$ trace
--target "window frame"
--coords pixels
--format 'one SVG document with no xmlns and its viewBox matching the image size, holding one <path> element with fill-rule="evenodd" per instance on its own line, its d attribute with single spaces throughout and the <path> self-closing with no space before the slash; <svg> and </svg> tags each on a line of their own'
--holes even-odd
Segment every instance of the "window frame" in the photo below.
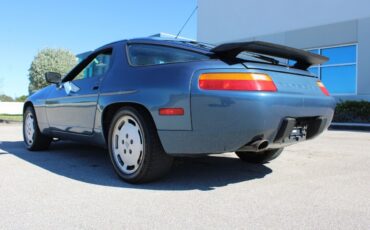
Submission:
<svg viewBox="0 0 370 230">
<path fill-rule="evenodd" d="M 203 61 L 209 61 L 213 59 L 208 55 L 207 54 L 200 51 L 197 51 L 184 48 L 180 47 L 173 46 L 164 44 L 156 44 L 140 42 L 136 42 L 134 43 L 126 43 L 124 49 L 125 49 L 126 57 L 128 63 L 130 67 L 138 68 L 149 67 L 157 66 L 170 65 L 176 64 L 187 63 Z M 131 62 L 129 48 L 130 45 L 141 45 L 156 46 L 170 48 L 182 50 L 199 54 L 209 57 L 209 59 L 201 60 L 195 60 L 176 62 L 171 62 L 160 64 L 140 65 L 135 65 Z"/>
<path fill-rule="evenodd" d="M 355 65 L 355 92 L 351 93 L 331 93 L 332 95 L 337 96 L 350 96 L 357 95 L 358 89 L 358 43 L 344 43 L 346 44 L 342 44 L 330 46 L 316 47 L 308 48 L 304 49 L 307 51 L 314 50 L 318 50 L 320 55 L 322 54 L 322 50 L 326 49 L 335 48 L 339 48 L 349 46 L 355 46 L 356 57 L 356 61 L 355 62 L 340 64 L 322 64 L 311 66 L 309 67 L 312 68 L 318 68 L 318 72 L 317 76 L 320 80 L 322 79 L 321 74 L 321 72 L 322 68 L 329 67 L 333 67 L 348 66 Z"/>
<path fill-rule="evenodd" d="M 74 79 L 100 54 L 109 53 L 110 51 L 111 56 L 108 70 L 103 74 L 99 75 L 96 75 L 96 77 L 100 79 L 102 75 L 103 76 L 107 75 L 112 68 L 113 60 L 113 51 L 114 51 L 113 47 L 108 47 L 110 48 L 105 48 L 92 53 L 82 60 L 62 79 L 62 83 L 66 82 L 79 81 L 89 79 L 93 79 L 91 78 Z"/>
</svg>

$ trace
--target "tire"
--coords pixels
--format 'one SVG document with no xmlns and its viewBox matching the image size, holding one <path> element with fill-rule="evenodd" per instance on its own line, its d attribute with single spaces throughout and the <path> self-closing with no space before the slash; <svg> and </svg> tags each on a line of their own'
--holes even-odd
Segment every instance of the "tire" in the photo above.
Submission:
<svg viewBox="0 0 370 230">
<path fill-rule="evenodd" d="M 39 129 L 36 114 L 32 106 L 28 106 L 25 110 L 24 114 L 23 115 L 23 133 L 24 143 L 27 149 L 31 151 L 45 150 L 48 149 L 52 140 L 52 137 L 47 136 L 41 133 Z"/>
<path fill-rule="evenodd" d="M 279 148 L 281 149 L 272 149 L 259 152 L 245 152 L 237 151 L 236 154 L 241 160 L 247 162 L 257 164 L 263 164 L 268 162 L 276 158 L 282 153 L 283 149 L 284 148 Z"/>
<path fill-rule="evenodd" d="M 165 153 L 160 141 L 154 124 L 150 116 L 144 111 L 136 109 L 132 107 L 123 107 L 115 115 L 110 125 L 108 141 L 108 147 L 111 161 L 115 171 L 120 178 L 129 183 L 136 183 L 134 184 L 149 182 L 159 179 L 169 171 L 173 162 L 173 158 Z"/>
</svg>

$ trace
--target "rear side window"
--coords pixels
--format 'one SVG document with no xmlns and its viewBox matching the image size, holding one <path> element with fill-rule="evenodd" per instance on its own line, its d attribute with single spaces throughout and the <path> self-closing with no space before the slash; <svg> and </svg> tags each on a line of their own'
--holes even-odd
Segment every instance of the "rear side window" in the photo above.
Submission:
<svg viewBox="0 0 370 230">
<path fill-rule="evenodd" d="M 128 46 L 128 54 L 131 65 L 136 66 L 140 66 L 157 65 L 173 63 L 185 62 L 194 61 L 207 60 L 211 58 L 206 55 L 190 51 L 176 48 L 157 45 L 134 44 Z"/>
</svg>

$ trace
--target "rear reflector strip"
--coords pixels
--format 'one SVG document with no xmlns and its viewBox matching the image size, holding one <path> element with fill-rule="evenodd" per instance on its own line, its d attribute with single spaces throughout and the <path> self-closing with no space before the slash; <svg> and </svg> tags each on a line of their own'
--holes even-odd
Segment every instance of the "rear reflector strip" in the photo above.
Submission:
<svg viewBox="0 0 370 230">
<path fill-rule="evenodd" d="M 317 81 L 317 84 L 321 90 L 326 96 L 330 96 L 329 92 L 321 81 Z"/>
<path fill-rule="evenodd" d="M 159 115 L 174 116 L 180 116 L 184 115 L 184 109 L 182 108 L 163 108 L 159 109 Z"/>
<path fill-rule="evenodd" d="M 278 91 L 276 87 L 270 76 L 265 74 L 251 73 L 206 73 L 200 75 L 199 82 L 199 88 L 206 90 L 225 90 L 248 91 L 268 91 L 273 92 Z"/>
</svg>

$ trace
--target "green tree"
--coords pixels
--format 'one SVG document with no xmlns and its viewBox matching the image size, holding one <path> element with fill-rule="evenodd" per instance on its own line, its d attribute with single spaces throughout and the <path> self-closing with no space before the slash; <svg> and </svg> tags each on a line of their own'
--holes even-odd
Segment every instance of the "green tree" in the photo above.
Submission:
<svg viewBox="0 0 370 230">
<path fill-rule="evenodd" d="M 19 102 L 24 102 L 27 98 L 27 96 L 25 95 L 23 95 L 14 99 L 16 100 L 14 101 Z"/>
<path fill-rule="evenodd" d="M 15 100 L 13 98 L 7 95 L 3 94 L 1 94 L 0 97 L 0 101 L 3 102 L 12 102 Z"/>
<path fill-rule="evenodd" d="M 61 49 L 55 49 L 47 48 L 40 51 L 35 57 L 31 64 L 29 71 L 29 94 L 33 93 L 41 88 L 45 87 L 48 83 L 46 82 L 44 77 L 46 72 L 59 72 L 62 76 L 69 72 L 77 63 L 77 59 L 73 53 L 67 50 Z"/>
</svg>

